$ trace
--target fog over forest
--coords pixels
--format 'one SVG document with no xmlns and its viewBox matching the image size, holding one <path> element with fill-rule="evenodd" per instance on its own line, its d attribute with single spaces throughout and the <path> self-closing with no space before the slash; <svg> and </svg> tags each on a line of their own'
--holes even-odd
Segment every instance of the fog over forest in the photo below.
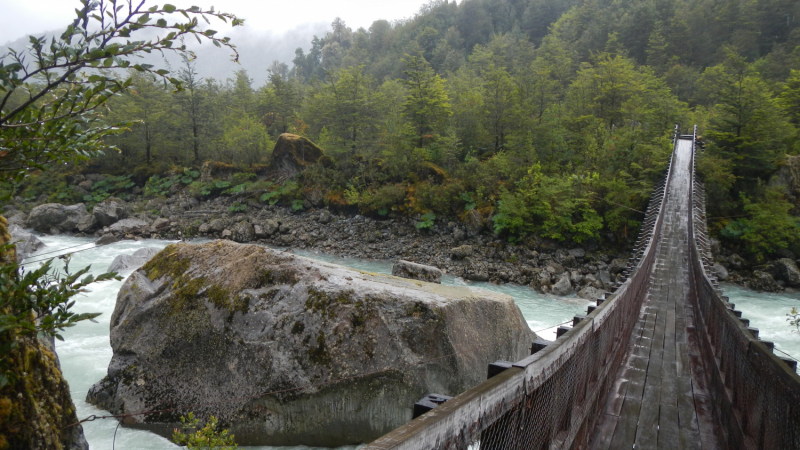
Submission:
<svg viewBox="0 0 800 450">
<path fill-rule="evenodd" d="M 245 69 L 256 87 L 265 84 L 268 78 L 267 70 L 275 60 L 291 66 L 297 48 L 308 49 L 314 36 L 324 36 L 330 29 L 330 23 L 306 23 L 284 33 L 275 33 L 254 31 L 246 26 L 232 29 L 224 28 L 224 35 L 230 37 L 240 54 L 239 65 L 231 61 L 231 53 L 228 49 L 218 48 L 208 43 L 200 45 L 194 40 L 185 43 L 197 56 L 196 70 L 200 78 L 212 78 L 221 81 L 234 77 L 235 70 Z M 3 49 L 10 48 L 20 51 L 25 49 L 30 43 L 27 35 L 1 45 Z M 173 53 L 165 53 L 167 64 L 174 68 L 180 65 L 180 57 Z M 161 66 L 165 64 L 160 54 L 151 54 L 143 62 Z M 63 32 L 63 29 L 47 31 L 36 36 L 53 35 Z"/>
</svg>

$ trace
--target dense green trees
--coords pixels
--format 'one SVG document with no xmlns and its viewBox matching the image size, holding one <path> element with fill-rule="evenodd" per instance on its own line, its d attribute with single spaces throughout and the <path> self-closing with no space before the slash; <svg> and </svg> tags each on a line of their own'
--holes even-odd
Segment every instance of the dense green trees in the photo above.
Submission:
<svg viewBox="0 0 800 450">
<path fill-rule="evenodd" d="M 111 101 L 109 118 L 139 119 L 130 133 L 106 139 L 121 150 L 95 161 L 95 167 L 115 172 L 121 159 L 151 163 L 136 170 L 146 176 L 210 159 L 242 164 L 243 170 L 268 161 L 269 146 L 280 132 L 300 133 L 318 142 L 332 159 L 297 180 L 303 192 L 324 192 L 329 204 L 369 213 L 427 213 L 455 217 L 474 210 L 499 233 L 516 238 L 529 232 L 557 239 L 621 242 L 633 236 L 652 185 L 666 165 L 670 149 L 670 131 L 676 122 L 686 128 L 696 122 L 710 145 L 697 164 L 708 185 L 710 215 L 725 217 L 747 214 L 748 205 L 779 205 L 782 196 L 764 188 L 785 155 L 799 152 L 797 128 L 800 123 L 800 34 L 791 16 L 798 6 L 791 2 L 759 0 L 729 6 L 708 0 L 599 2 L 595 0 L 526 1 L 512 0 L 466 0 L 460 3 L 438 0 L 428 2 L 415 17 L 397 23 L 377 21 L 367 29 L 352 30 L 338 18 L 327 35 L 313 38 L 308 50 L 298 49 L 291 67 L 275 61 L 264 86 L 254 86 L 244 68 L 225 80 L 198 79 L 188 60 L 178 75 L 187 88 L 173 95 L 147 77 L 133 76 L 136 90 Z M 766 234 L 751 226 L 742 235 L 728 233 L 730 242 L 743 244 Z M 732 222 L 722 218 L 711 227 L 720 231 Z M 786 224 L 799 211 L 789 208 Z"/>
</svg>

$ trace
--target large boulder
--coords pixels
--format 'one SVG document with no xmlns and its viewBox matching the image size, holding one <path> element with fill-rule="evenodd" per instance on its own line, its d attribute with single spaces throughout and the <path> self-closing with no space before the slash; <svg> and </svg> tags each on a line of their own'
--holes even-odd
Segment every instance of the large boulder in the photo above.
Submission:
<svg viewBox="0 0 800 450">
<path fill-rule="evenodd" d="M 17 260 L 21 261 L 29 256 L 36 251 L 46 246 L 45 244 L 34 235 L 28 232 L 16 225 L 11 225 L 8 230 L 11 235 L 12 242 L 16 242 L 16 250 Z"/>
<path fill-rule="evenodd" d="M 83 203 L 67 206 L 57 203 L 41 204 L 33 208 L 28 216 L 26 224 L 28 228 L 32 228 L 38 231 L 45 232 L 49 232 L 53 229 L 57 229 L 63 232 L 68 232 L 77 230 L 80 224 L 82 227 L 91 222 L 90 216 Z"/>
<path fill-rule="evenodd" d="M 108 227 L 108 231 L 119 233 L 138 233 L 145 232 L 149 227 L 150 223 L 144 220 L 136 218 L 127 218 L 118 221 Z"/>
<path fill-rule="evenodd" d="M 122 200 L 114 198 L 109 198 L 95 205 L 93 209 L 93 215 L 97 222 L 101 227 L 105 227 L 117 222 L 128 217 L 130 212 L 128 205 Z"/>
<path fill-rule="evenodd" d="M 552 286 L 551 291 L 553 294 L 563 296 L 567 295 L 573 291 L 573 287 L 570 278 L 569 273 L 565 272 L 558 279 Z"/>
<path fill-rule="evenodd" d="M 441 283 L 442 271 L 435 267 L 415 263 L 403 260 L 399 260 L 392 266 L 392 275 L 404 278 L 418 280 L 435 283 Z"/>
<path fill-rule="evenodd" d="M 794 287 L 800 287 L 800 270 L 797 265 L 792 259 L 786 258 L 781 258 L 773 263 L 774 270 L 778 278 L 783 280 L 788 285 Z"/>
<path fill-rule="evenodd" d="M 778 292 L 782 291 L 781 287 L 777 284 L 772 275 L 766 272 L 758 270 L 754 270 L 747 283 L 748 286 L 754 290 L 768 292 Z"/>
<path fill-rule="evenodd" d="M 110 340 L 114 353 L 106 377 L 91 389 L 87 400 L 118 414 L 189 404 L 202 421 L 212 414 L 229 425 L 239 444 L 335 446 L 367 442 L 411 420 L 413 403 L 430 392 L 454 396 L 484 380 L 487 363 L 500 359 L 514 361 L 524 357 L 534 336 L 510 296 L 459 286 L 444 286 L 354 270 L 253 245 L 216 241 L 200 245 L 172 244 L 129 277 L 120 290 L 111 320 Z M 176 415 L 148 415 L 127 417 L 125 422 L 169 431 L 175 425 Z"/>
<path fill-rule="evenodd" d="M 154 248 L 140 248 L 130 255 L 117 255 L 108 267 L 106 271 L 109 272 L 126 273 L 138 269 L 150 260 L 154 256 L 159 253 L 160 249 Z"/>
<path fill-rule="evenodd" d="M 242 221 L 234 226 L 232 232 L 232 237 L 234 241 L 239 242 L 250 242 L 254 240 L 256 236 L 255 230 L 253 225 L 246 221 Z"/>
<path fill-rule="evenodd" d="M 273 169 L 288 175 L 296 174 L 302 171 L 308 166 L 316 163 L 322 159 L 325 155 L 323 150 L 311 141 L 304 137 L 298 135 L 287 133 L 280 135 L 273 150 L 272 155 L 271 166 Z"/>
</svg>

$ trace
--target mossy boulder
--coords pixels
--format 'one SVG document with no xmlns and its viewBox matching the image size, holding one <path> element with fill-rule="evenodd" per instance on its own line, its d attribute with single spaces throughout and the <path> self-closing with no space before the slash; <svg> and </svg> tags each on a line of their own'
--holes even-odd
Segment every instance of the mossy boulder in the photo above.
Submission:
<svg viewBox="0 0 800 450">
<path fill-rule="evenodd" d="M 273 170 L 289 175 L 291 175 L 301 172 L 307 167 L 318 162 L 322 163 L 325 156 L 324 150 L 319 147 L 307 138 L 297 135 L 288 133 L 280 134 L 272 153 L 271 166 Z"/>
<path fill-rule="evenodd" d="M 511 297 L 461 286 L 448 286 L 353 270 L 265 248 L 224 241 L 196 245 L 184 244 L 170 245 L 128 278 L 119 293 L 111 322 L 110 340 L 114 353 L 106 378 L 92 387 L 87 400 L 115 413 L 129 413 L 187 404 L 201 420 L 213 414 L 236 435 L 239 444 L 336 446 L 370 441 L 410 420 L 414 402 L 431 392 L 453 396 L 485 380 L 487 364 L 499 359 L 515 361 L 524 357 L 534 336 Z M 158 430 L 172 430 L 181 412 L 127 417 L 128 422 Z"/>
</svg>

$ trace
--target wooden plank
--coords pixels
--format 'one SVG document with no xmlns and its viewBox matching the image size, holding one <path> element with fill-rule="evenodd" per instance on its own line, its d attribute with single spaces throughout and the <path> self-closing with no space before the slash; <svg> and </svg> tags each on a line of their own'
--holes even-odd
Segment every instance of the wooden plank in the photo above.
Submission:
<svg viewBox="0 0 800 450">
<path fill-rule="evenodd" d="M 701 448 L 701 441 L 692 387 L 692 380 L 688 377 L 683 377 L 679 376 L 677 379 L 678 395 L 677 399 L 680 431 L 680 448 L 687 449 Z"/>
<path fill-rule="evenodd" d="M 642 401 L 641 398 L 635 399 L 626 396 L 615 430 L 609 449 L 614 450 L 630 450 L 633 446 L 635 440 L 638 422 L 638 419 Z"/>
<path fill-rule="evenodd" d="M 678 410 L 676 406 L 667 405 L 662 402 L 660 406 L 658 437 L 658 449 L 671 450 L 680 449 L 679 421 L 678 416 Z"/>
<path fill-rule="evenodd" d="M 635 441 L 635 448 L 640 449 L 653 449 L 657 448 L 657 439 L 659 420 L 660 402 L 660 385 L 648 384 L 645 389 L 639 416 L 636 436 Z"/>
</svg>

